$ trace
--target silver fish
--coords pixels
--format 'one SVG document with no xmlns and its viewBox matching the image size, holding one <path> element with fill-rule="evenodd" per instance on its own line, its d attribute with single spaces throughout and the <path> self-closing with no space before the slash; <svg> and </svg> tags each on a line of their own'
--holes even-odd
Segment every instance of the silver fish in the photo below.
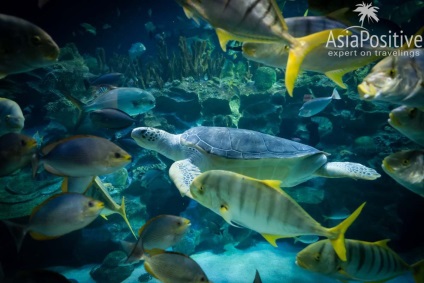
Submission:
<svg viewBox="0 0 424 283">
<path fill-rule="evenodd" d="M 59 54 L 59 48 L 52 38 L 43 30 L 39 27 L 23 19 L 5 14 L 0 14 L 0 64 L 0 79 L 10 74 L 21 73 L 49 65 L 57 61 Z"/>
<path fill-rule="evenodd" d="M 417 109 L 405 106 L 401 106 L 392 110 L 389 115 L 388 123 L 394 128 L 407 137 L 411 140 L 417 143 L 422 146 L 424 146 L 424 112 Z"/>
<path fill-rule="evenodd" d="M 384 101 L 395 104 L 418 108 L 424 110 L 424 87 L 423 83 L 424 71 L 424 51 L 421 49 L 413 49 L 411 50 L 400 50 L 398 56 L 391 56 L 384 59 L 376 64 L 358 87 L 358 91 L 361 99 L 368 100 Z"/>
<path fill-rule="evenodd" d="M 12 132 L 19 133 L 23 129 L 25 120 L 22 111 L 20 107 L 17 103 L 12 100 L 5 98 L 0 98 L 0 136 L 7 133 Z"/>
<path fill-rule="evenodd" d="M 304 103 L 302 107 L 300 108 L 299 112 L 299 116 L 306 117 L 310 117 L 319 113 L 325 109 L 331 102 L 334 99 L 341 99 L 340 95 L 339 94 L 336 89 L 334 89 L 332 94 L 330 97 L 318 98 L 313 99 Z"/>
</svg>

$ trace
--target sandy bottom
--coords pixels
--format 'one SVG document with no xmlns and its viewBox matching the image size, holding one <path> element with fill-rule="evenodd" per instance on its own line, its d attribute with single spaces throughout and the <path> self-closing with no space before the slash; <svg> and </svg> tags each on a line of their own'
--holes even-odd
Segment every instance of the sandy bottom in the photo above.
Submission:
<svg viewBox="0 0 424 283">
<path fill-rule="evenodd" d="M 243 251 L 235 249 L 221 254 L 216 254 L 209 252 L 198 253 L 192 256 L 204 270 L 210 280 L 215 283 L 251 283 L 254 279 L 256 268 L 261 276 L 263 283 L 311 283 L 339 283 L 340 281 L 335 280 L 303 270 L 295 264 L 295 257 L 300 248 L 296 248 L 288 244 L 282 243 L 279 248 L 274 248 L 266 243 L 261 243 L 256 246 Z M 51 269 L 59 272 L 70 279 L 75 279 L 80 283 L 95 283 L 88 273 L 95 265 L 88 265 L 75 269 L 70 269 L 66 267 L 52 267 Z M 137 283 L 139 276 L 145 273 L 143 265 L 139 265 L 134 271 L 130 277 L 126 279 L 123 283 Z M 414 283 L 411 274 L 405 274 L 405 275 L 386 282 L 387 283 Z M 159 282 L 157 279 L 153 279 L 148 282 Z"/>
</svg>

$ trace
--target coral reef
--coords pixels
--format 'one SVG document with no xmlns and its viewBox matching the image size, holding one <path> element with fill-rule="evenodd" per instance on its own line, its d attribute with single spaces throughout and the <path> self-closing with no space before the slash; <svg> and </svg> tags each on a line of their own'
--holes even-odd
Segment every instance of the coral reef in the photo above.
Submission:
<svg viewBox="0 0 424 283">
<path fill-rule="evenodd" d="M 121 251 L 114 251 L 107 255 L 103 262 L 100 266 L 93 268 L 90 273 L 91 277 L 97 282 L 106 283 L 119 283 L 123 281 L 130 276 L 134 269 L 134 265 L 127 265 L 129 264 L 123 265 L 121 264 L 127 257 L 125 253 Z"/>
<path fill-rule="evenodd" d="M 256 70 L 256 72 L 254 76 L 255 85 L 259 91 L 265 91 L 271 88 L 276 81 L 276 73 L 274 69 L 269 67 L 261 67 Z"/>
</svg>

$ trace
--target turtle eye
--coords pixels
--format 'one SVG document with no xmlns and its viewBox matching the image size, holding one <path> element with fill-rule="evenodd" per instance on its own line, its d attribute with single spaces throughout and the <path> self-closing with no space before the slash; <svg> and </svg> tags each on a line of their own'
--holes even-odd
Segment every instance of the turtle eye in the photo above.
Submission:
<svg viewBox="0 0 424 283">
<path fill-rule="evenodd" d="M 121 156 L 121 154 L 117 152 L 114 154 L 115 158 L 120 158 Z"/>
<path fill-rule="evenodd" d="M 408 159 L 403 159 L 402 162 L 403 167 L 404 166 L 408 166 L 409 164 L 410 163 Z"/>
<path fill-rule="evenodd" d="M 416 117 L 418 110 L 415 108 L 411 108 L 413 109 L 409 110 L 408 116 L 412 119 Z"/>
<path fill-rule="evenodd" d="M 31 39 L 31 43 L 35 46 L 39 46 L 41 44 L 41 40 L 40 36 L 36 35 L 34 36 L 32 36 Z"/>
</svg>

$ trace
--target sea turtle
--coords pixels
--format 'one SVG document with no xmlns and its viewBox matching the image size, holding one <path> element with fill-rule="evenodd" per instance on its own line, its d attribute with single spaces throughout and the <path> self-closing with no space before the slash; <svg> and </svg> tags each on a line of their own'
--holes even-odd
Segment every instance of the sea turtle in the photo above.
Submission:
<svg viewBox="0 0 424 283">
<path fill-rule="evenodd" d="M 345 162 L 327 162 L 327 153 L 300 143 L 250 130 L 222 127 L 208 127 L 203 126 L 191 128 L 181 134 L 175 135 L 159 129 L 148 127 L 140 127 L 133 130 L 131 136 L 141 147 L 156 151 L 170 159 L 176 161 L 170 166 L 169 175 L 182 195 L 191 196 L 189 188 L 192 180 L 203 172 L 215 169 L 232 171 L 241 174 L 260 179 L 273 179 L 282 181 L 282 187 L 291 187 L 315 177 L 340 178 L 347 177 L 355 179 L 373 180 L 381 176 L 375 170 L 357 163 Z"/>
</svg>

